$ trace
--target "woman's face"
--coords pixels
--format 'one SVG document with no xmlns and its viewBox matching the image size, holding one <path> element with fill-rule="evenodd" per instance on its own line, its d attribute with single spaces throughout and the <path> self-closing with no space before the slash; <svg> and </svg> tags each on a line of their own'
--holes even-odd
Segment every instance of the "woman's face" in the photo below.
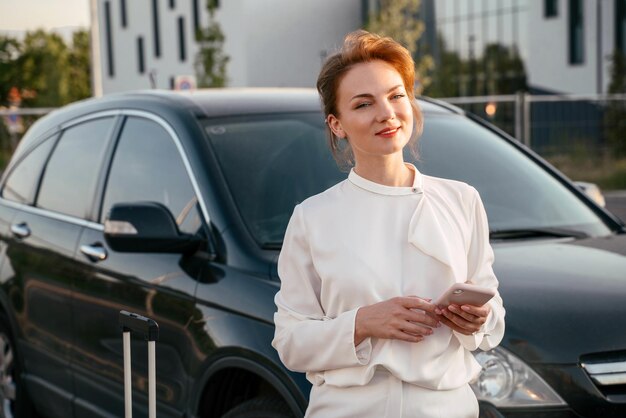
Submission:
<svg viewBox="0 0 626 418">
<path fill-rule="evenodd" d="M 328 124 L 337 136 L 348 139 L 353 151 L 357 163 L 366 159 L 376 158 L 400 152 L 410 139 L 413 129 L 413 111 L 400 74 L 389 64 L 381 60 L 377 60 L 356 65 L 347 72 L 339 83 L 337 95 L 337 109 L 340 116 L 328 115 Z"/>
</svg>

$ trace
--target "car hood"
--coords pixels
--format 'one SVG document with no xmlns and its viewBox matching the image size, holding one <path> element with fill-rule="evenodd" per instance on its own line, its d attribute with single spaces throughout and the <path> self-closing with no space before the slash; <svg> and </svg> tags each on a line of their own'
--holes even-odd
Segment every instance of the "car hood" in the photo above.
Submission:
<svg viewBox="0 0 626 418">
<path fill-rule="evenodd" d="M 530 240 L 493 244 L 496 260 L 494 264 L 494 270 L 500 282 L 500 291 L 506 311 L 506 334 L 502 344 L 529 363 L 577 363 L 581 355 L 622 350 L 626 350 L 626 233 L 602 238 L 545 240 Z"/>
</svg>

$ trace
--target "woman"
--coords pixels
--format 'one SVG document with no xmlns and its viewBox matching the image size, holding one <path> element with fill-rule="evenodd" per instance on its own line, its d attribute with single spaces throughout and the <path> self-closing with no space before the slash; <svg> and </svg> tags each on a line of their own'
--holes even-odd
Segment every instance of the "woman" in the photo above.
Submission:
<svg viewBox="0 0 626 418">
<path fill-rule="evenodd" d="M 278 265 L 281 287 L 275 299 L 278 310 L 275 316 L 276 331 L 273 344 L 287 368 L 305 373 L 313 385 L 306 417 L 477 417 L 477 400 L 468 384 L 481 370 L 470 351 L 491 349 L 501 341 L 504 330 L 504 311 L 499 294 L 484 306 L 454 305 L 441 309 L 430 302 L 458 281 L 496 289 L 499 284 L 492 271 L 493 253 L 489 244 L 487 217 L 477 191 L 465 183 L 422 175 L 414 166 L 403 161 L 404 146 L 413 146 L 422 129 L 422 115 L 414 99 L 414 64 L 407 50 L 391 39 L 360 31 L 348 34 L 340 51 L 326 60 L 317 81 L 335 156 L 352 155 L 354 163 L 348 179 L 297 205 L 288 225 Z"/>
</svg>

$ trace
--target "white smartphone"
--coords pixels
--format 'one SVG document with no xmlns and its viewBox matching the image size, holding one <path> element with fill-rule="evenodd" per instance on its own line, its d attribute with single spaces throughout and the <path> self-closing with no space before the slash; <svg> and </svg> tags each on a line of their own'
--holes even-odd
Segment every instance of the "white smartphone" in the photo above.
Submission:
<svg viewBox="0 0 626 418">
<path fill-rule="evenodd" d="M 455 283 L 450 287 L 439 297 L 435 303 L 438 306 L 445 307 L 451 304 L 481 306 L 488 302 L 496 293 L 495 289 L 487 288 L 475 285 L 464 283 Z"/>
</svg>

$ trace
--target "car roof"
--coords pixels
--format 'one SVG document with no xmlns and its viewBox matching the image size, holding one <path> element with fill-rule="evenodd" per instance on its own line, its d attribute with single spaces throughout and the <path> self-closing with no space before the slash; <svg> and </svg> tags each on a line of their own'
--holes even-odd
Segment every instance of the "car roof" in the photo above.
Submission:
<svg viewBox="0 0 626 418">
<path fill-rule="evenodd" d="M 112 94 L 103 99 L 119 100 L 156 98 L 167 101 L 192 104 L 207 117 L 212 117 L 234 115 L 285 112 L 319 111 L 321 106 L 317 90 L 312 88 L 215 88 L 190 91 L 150 90 Z M 461 110 L 446 103 L 427 98 L 418 98 L 421 110 L 425 113 L 462 113 Z"/>
<path fill-rule="evenodd" d="M 40 138 L 55 133 L 67 122 L 95 112 L 120 110 L 124 109 L 141 110 L 166 116 L 189 112 L 199 118 L 208 118 L 241 115 L 320 111 L 321 105 L 317 90 L 312 88 L 216 88 L 190 91 L 146 90 L 114 93 L 98 98 L 90 98 L 64 106 L 39 119 L 22 139 L 15 154 L 19 155 Z M 437 113 L 442 114 L 463 114 L 462 110 L 443 102 L 426 98 L 418 98 L 419 105 L 425 115 Z"/>
</svg>

